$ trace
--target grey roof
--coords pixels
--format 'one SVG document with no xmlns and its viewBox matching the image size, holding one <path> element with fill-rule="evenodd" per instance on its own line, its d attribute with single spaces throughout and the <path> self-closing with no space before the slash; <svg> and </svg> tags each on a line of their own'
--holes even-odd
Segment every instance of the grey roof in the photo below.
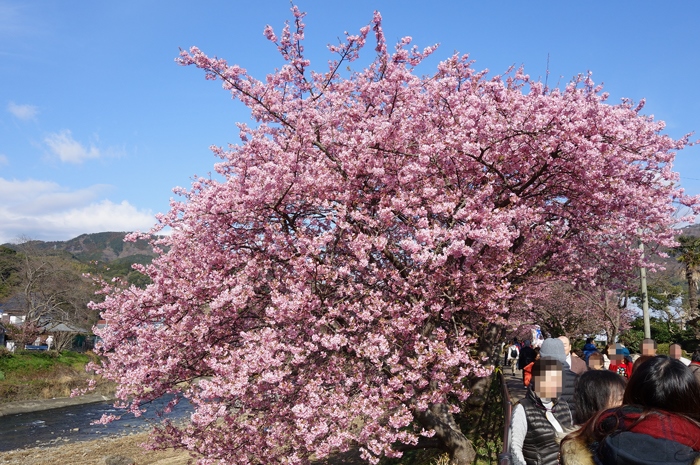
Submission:
<svg viewBox="0 0 700 465">
<path fill-rule="evenodd" d="M 44 330 L 47 332 L 60 332 L 81 333 L 88 333 L 88 331 L 84 329 L 64 323 L 49 323 L 44 326 Z"/>
</svg>

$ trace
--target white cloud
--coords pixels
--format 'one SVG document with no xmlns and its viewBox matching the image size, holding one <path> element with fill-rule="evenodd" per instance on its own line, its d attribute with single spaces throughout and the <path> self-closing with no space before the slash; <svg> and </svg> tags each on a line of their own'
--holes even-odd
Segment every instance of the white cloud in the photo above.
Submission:
<svg viewBox="0 0 700 465">
<path fill-rule="evenodd" d="M 7 110 L 15 117 L 21 120 L 28 121 L 35 120 L 39 112 L 36 106 L 26 104 L 22 105 L 15 104 L 14 102 L 10 102 L 7 106 Z"/>
<path fill-rule="evenodd" d="M 2 2 L 0 5 L 0 34 L 14 34 L 22 32 L 22 25 L 24 24 L 22 11 L 18 4 L 11 4 L 8 2 Z"/>
<path fill-rule="evenodd" d="M 7 165 L 9 164 L 9 161 L 6 155 L 0 154 L 0 166 Z"/>
<path fill-rule="evenodd" d="M 0 195 L 5 201 L 5 205 L 29 215 L 44 215 L 56 211 L 63 211 L 74 208 L 78 208 L 97 199 L 98 195 L 110 187 L 103 185 L 94 185 L 83 189 L 70 191 L 52 182 L 30 180 L 26 181 L 8 181 L 0 178 Z"/>
<path fill-rule="evenodd" d="M 53 153 L 59 157 L 61 161 L 71 163 L 82 163 L 85 159 L 96 158 L 100 157 L 100 153 L 99 149 L 92 145 L 87 149 L 73 138 L 70 130 L 62 130 L 61 132 L 51 134 L 44 139 L 45 142 Z"/>
<path fill-rule="evenodd" d="M 152 212 L 139 209 L 125 201 L 118 203 L 105 199 L 98 199 L 98 196 L 106 190 L 107 186 L 97 185 L 78 190 L 70 190 L 52 182 L 31 180 L 21 181 L 0 179 L 0 196 L 3 200 L 0 204 L 0 243 L 15 242 L 22 237 L 40 240 L 67 240 L 82 234 L 109 231 L 148 231 L 156 222 Z"/>
<path fill-rule="evenodd" d="M 37 37 L 48 37 L 55 29 L 55 19 L 50 15 L 46 15 L 46 7 L 38 2 L 29 2 L 25 0 L 0 0 L 0 39 L 10 38 L 10 40 L 25 39 L 29 39 Z"/>
</svg>

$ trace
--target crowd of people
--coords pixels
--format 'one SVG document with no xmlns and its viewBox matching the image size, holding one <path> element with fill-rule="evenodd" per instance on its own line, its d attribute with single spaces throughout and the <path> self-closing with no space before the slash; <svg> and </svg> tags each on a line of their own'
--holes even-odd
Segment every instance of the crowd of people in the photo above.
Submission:
<svg viewBox="0 0 700 465">
<path fill-rule="evenodd" d="M 521 370 L 523 384 L 527 387 L 525 397 L 514 407 L 510 425 L 510 448 L 513 465 L 614 465 L 687 464 L 700 465 L 700 348 L 689 359 L 682 356 L 681 346 L 675 344 L 670 346 L 668 355 L 656 355 L 657 345 L 652 339 L 645 339 L 641 346 L 641 354 L 633 356 L 623 344 L 612 344 L 599 351 L 592 338 L 586 341 L 580 356 L 572 352 L 568 338 L 563 337 L 521 342 L 515 338 L 510 345 L 504 345 L 504 361 L 514 375 Z"/>
</svg>

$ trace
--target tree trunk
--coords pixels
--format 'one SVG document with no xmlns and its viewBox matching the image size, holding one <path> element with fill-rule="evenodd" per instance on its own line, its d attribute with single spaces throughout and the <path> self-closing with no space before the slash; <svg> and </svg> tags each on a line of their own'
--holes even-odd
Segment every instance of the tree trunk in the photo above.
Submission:
<svg viewBox="0 0 700 465">
<path fill-rule="evenodd" d="M 500 349 L 500 345 L 503 341 L 505 337 L 505 328 L 504 326 L 491 323 L 478 337 L 477 348 L 479 356 L 483 358 L 484 357 L 489 360 L 484 363 L 488 365 L 499 366 L 501 358 Z"/>
<path fill-rule="evenodd" d="M 688 302 L 689 306 L 687 322 L 686 324 L 692 328 L 696 338 L 700 338 L 700 312 L 698 308 L 698 298 L 695 285 L 695 269 L 688 263 L 686 263 L 685 270 L 685 275 L 688 286 Z"/>
<path fill-rule="evenodd" d="M 454 419 L 453 415 L 449 412 L 447 406 L 443 404 L 434 404 L 428 410 L 420 412 L 416 412 L 416 417 L 423 427 L 434 430 L 438 439 L 439 439 L 450 456 L 450 465 L 471 465 L 477 455 L 470 441 L 460 430 Z"/>
<path fill-rule="evenodd" d="M 687 281 L 688 287 L 688 300 L 691 318 L 697 317 L 698 307 L 698 300 L 697 293 L 695 287 L 694 271 L 692 267 L 686 265 L 685 272 L 685 276 Z"/>
</svg>

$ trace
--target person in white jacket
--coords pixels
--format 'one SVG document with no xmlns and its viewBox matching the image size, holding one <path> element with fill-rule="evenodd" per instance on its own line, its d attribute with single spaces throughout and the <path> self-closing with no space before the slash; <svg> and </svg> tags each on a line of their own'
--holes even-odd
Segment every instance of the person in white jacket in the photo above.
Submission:
<svg viewBox="0 0 700 465">
<path fill-rule="evenodd" d="M 514 338 L 513 342 L 506 350 L 506 364 L 511 366 L 512 375 L 516 376 L 517 365 L 520 353 L 520 349 L 517 343 L 517 338 Z"/>
</svg>

